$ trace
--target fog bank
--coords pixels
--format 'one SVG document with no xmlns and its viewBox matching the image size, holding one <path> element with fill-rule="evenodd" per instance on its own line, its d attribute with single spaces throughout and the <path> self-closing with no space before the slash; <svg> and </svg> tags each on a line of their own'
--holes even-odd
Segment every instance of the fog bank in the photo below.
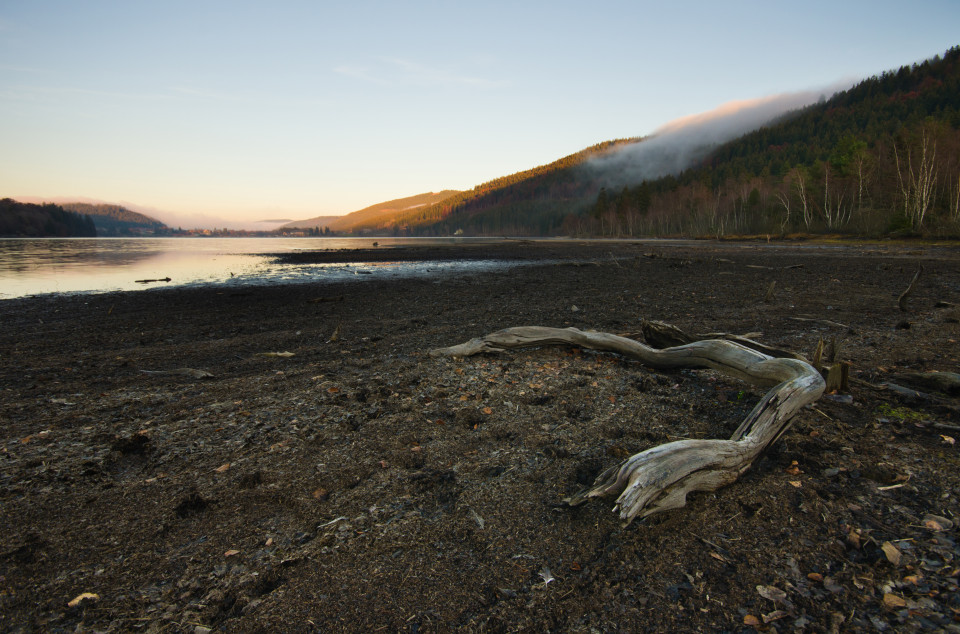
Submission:
<svg viewBox="0 0 960 634">
<path fill-rule="evenodd" d="M 592 176 L 599 179 L 607 189 L 617 189 L 670 175 L 676 175 L 700 161 L 714 148 L 762 127 L 785 114 L 796 111 L 836 92 L 850 87 L 853 82 L 845 82 L 825 89 L 788 93 L 756 99 L 730 102 L 710 111 L 677 119 L 666 124 L 641 141 L 624 147 L 618 151 L 592 159 L 586 164 L 586 168 L 595 172 Z"/>
</svg>

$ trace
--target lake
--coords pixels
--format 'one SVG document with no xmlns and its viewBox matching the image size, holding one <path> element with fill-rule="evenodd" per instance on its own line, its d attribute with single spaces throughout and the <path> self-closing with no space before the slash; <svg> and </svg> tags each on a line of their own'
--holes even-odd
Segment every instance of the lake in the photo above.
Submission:
<svg viewBox="0 0 960 634">
<path fill-rule="evenodd" d="M 0 300 L 46 293 L 81 293 L 136 290 L 172 286 L 271 284 L 302 281 L 341 280 L 361 275 L 378 277 L 427 275 L 434 276 L 445 272 L 478 271 L 503 266 L 502 262 L 394 262 L 298 265 L 277 263 L 268 255 L 303 250 L 370 248 L 376 242 L 380 246 L 433 244 L 463 242 L 469 238 L 109 238 L 72 238 L 68 239 L 0 239 Z M 137 280 L 160 280 L 170 278 L 170 282 Z"/>
</svg>

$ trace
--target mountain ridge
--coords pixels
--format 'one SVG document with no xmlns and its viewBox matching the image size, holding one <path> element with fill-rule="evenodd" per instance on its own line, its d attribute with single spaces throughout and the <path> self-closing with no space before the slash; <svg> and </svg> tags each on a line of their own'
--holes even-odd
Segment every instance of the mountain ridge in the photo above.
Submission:
<svg viewBox="0 0 960 634">
<path fill-rule="evenodd" d="M 342 216 L 323 216 L 290 222 L 280 226 L 281 230 L 286 229 L 327 228 L 332 231 L 341 232 L 358 232 L 370 229 L 378 225 L 379 221 L 411 209 L 435 203 L 461 193 L 456 190 L 444 190 L 436 193 L 430 192 L 409 196 L 378 203 Z"/>
<path fill-rule="evenodd" d="M 105 236 L 161 232 L 170 229 L 164 223 L 143 213 L 131 210 L 121 205 L 105 203 L 67 202 L 60 205 L 64 209 L 78 213 L 87 215 L 91 217 L 97 229 L 98 235 Z"/>
</svg>

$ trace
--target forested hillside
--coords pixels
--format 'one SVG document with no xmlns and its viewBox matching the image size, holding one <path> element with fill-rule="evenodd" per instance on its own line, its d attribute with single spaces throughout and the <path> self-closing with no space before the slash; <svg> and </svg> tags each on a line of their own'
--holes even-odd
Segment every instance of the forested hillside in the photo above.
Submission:
<svg viewBox="0 0 960 634">
<path fill-rule="evenodd" d="M 428 206 L 417 208 L 385 219 L 375 228 L 379 231 L 420 235 L 449 235 L 461 231 L 469 235 L 497 234 L 532 235 L 547 235 L 556 231 L 565 215 L 584 208 L 595 198 L 600 187 L 599 182 L 578 168 L 591 158 L 613 151 L 619 147 L 638 142 L 640 139 L 623 139 L 598 144 L 549 164 L 493 180 Z"/>
<path fill-rule="evenodd" d="M 960 234 L 960 48 L 954 47 L 940 57 L 873 77 L 848 90 L 716 149 L 702 164 L 675 177 L 634 184 L 616 192 L 601 191 L 591 209 L 567 218 L 565 228 L 569 233 L 596 235 L 703 235 L 812 233 L 847 233 L 865 235 L 903 234 L 953 236 Z"/>
<path fill-rule="evenodd" d="M 168 229 L 165 224 L 151 217 L 128 209 L 119 205 L 102 203 L 98 204 L 72 202 L 61 204 L 63 208 L 77 213 L 89 215 L 93 220 L 100 236 L 127 235 L 139 235 L 145 233 L 161 233 Z"/>
<path fill-rule="evenodd" d="M 783 116 L 762 128 L 711 150 L 698 164 L 678 174 L 653 180 L 628 183 L 610 191 L 602 186 L 610 180 L 595 169 L 582 169 L 590 160 L 633 149 L 643 139 L 626 139 L 597 145 L 550 164 L 491 181 L 438 203 L 381 219 L 377 231 L 413 235 L 490 234 L 606 236 L 719 236 L 751 234 L 828 233 L 871 235 L 960 236 L 960 48 L 954 47 L 942 56 L 875 76 L 816 104 Z"/>
<path fill-rule="evenodd" d="M 53 204 L 43 204 L 21 203 L 9 198 L 5 198 L 0 201 L 0 237 L 93 237 L 97 235 L 94 223 L 90 216 L 76 213 Z"/>
</svg>

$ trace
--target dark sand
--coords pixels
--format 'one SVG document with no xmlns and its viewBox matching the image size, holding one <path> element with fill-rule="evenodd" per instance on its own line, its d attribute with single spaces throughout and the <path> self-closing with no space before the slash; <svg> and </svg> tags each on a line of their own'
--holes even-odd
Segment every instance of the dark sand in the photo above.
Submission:
<svg viewBox="0 0 960 634">
<path fill-rule="evenodd" d="M 950 248 L 607 244 L 497 246 L 498 257 L 531 261 L 496 273 L 383 283 L 376 280 L 233 290 L 179 289 L 0 301 L 0 631 L 282 632 L 612 631 L 785 631 L 960 630 L 957 531 L 960 472 L 958 399 L 944 394 L 916 400 L 879 387 L 909 370 L 957 370 L 960 353 L 960 256 Z M 691 332 L 758 333 L 759 341 L 811 355 L 820 337 L 841 344 L 840 357 L 852 363 L 852 401 L 824 399 L 798 415 L 790 431 L 736 483 L 714 493 L 693 495 L 686 508 L 623 527 L 606 500 L 566 510 L 558 502 L 628 455 L 677 438 L 728 437 L 763 391 L 710 371 L 655 372 L 613 355 L 547 348 L 462 360 L 428 357 L 427 351 L 513 325 L 573 326 L 620 333 L 637 332 L 640 318 L 663 320 Z M 493 247 L 389 252 L 388 259 L 491 257 Z M 920 263 L 926 268 L 903 313 L 896 303 Z M 207 371 L 212 378 L 150 373 L 182 368 Z M 70 607 L 81 592 L 98 595 Z"/>
</svg>

